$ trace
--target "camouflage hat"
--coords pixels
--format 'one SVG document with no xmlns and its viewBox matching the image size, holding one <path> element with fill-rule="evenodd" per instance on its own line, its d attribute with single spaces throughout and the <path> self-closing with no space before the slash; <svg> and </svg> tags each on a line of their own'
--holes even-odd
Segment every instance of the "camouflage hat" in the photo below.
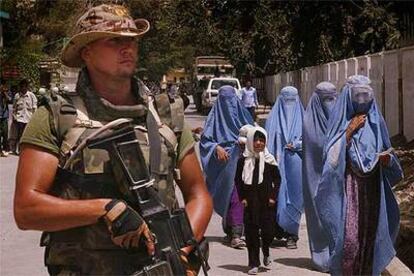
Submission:
<svg viewBox="0 0 414 276">
<path fill-rule="evenodd" d="M 70 67 L 81 67 L 83 63 L 80 54 L 81 49 L 89 43 L 102 38 L 113 37 L 119 37 L 123 36 L 130 37 L 139 37 L 146 33 L 149 29 L 150 25 L 148 21 L 144 19 L 133 20 L 128 11 L 125 7 L 117 5 L 111 5 L 103 4 L 90 9 L 80 17 L 76 24 L 76 29 L 75 33 L 70 40 L 64 47 L 61 54 L 61 59 L 63 64 Z"/>
</svg>

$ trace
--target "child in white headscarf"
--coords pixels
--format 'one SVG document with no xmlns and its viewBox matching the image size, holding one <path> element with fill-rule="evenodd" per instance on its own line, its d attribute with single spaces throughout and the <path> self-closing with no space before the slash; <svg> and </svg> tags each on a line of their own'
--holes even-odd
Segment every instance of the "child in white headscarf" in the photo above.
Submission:
<svg viewBox="0 0 414 276">
<path fill-rule="evenodd" d="M 260 237 L 262 241 L 263 263 L 266 267 L 270 266 L 271 262 L 269 251 L 269 247 L 274 237 L 275 221 L 276 196 L 280 183 L 280 177 L 279 172 L 275 158 L 267 151 L 266 145 L 267 133 L 263 128 L 255 126 L 247 128 L 247 133 L 245 141 L 245 150 L 238 162 L 236 174 L 236 184 L 240 187 L 239 192 L 239 196 L 245 207 L 244 216 L 244 223 L 246 240 L 248 251 L 249 267 L 248 274 L 253 275 L 257 274 L 260 263 Z"/>
</svg>

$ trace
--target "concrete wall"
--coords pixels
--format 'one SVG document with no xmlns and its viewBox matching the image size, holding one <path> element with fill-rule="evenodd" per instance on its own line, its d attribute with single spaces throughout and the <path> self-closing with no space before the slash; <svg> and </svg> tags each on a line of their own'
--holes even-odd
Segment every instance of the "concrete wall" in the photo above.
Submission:
<svg viewBox="0 0 414 276">
<path fill-rule="evenodd" d="M 284 72 L 263 78 L 263 86 L 265 98 L 267 102 L 273 104 L 282 87 L 288 85 L 292 85 L 298 88 L 300 92 L 301 99 L 305 107 L 316 85 L 322 81 L 329 81 L 336 85 L 339 90 L 342 87 L 349 75 L 360 74 L 368 76 L 372 81 L 371 85 L 374 90 L 377 103 L 387 123 L 389 130 L 391 136 L 402 135 L 409 141 L 414 141 L 414 47 L 401 48 L 403 49 L 377 53 L 328 63 L 316 66 L 308 67 L 296 71 Z"/>
<path fill-rule="evenodd" d="M 402 57 L 402 101 L 403 125 L 404 135 L 408 141 L 414 140 L 414 47 L 409 47 L 411 48 L 406 48 L 401 51 Z"/>
<path fill-rule="evenodd" d="M 384 75 L 384 84 L 385 88 L 384 91 L 384 95 L 385 111 L 383 115 L 387 122 L 389 133 L 392 136 L 396 135 L 400 133 L 399 124 L 399 114 L 398 79 L 398 53 L 399 52 L 395 51 L 384 53 Z"/>
</svg>

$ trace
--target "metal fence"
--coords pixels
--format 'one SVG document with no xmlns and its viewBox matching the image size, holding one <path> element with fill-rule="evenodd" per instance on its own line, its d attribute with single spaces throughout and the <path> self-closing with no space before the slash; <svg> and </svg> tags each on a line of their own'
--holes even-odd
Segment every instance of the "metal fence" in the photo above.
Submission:
<svg viewBox="0 0 414 276">
<path fill-rule="evenodd" d="M 253 83 L 258 89 L 258 93 L 264 95 L 266 102 L 273 104 L 282 87 L 288 85 L 293 85 L 299 89 L 302 102 L 306 105 L 316 85 L 322 81 L 329 81 L 336 85 L 338 89 L 343 86 L 348 76 L 356 74 L 360 74 L 368 76 L 371 80 L 377 101 L 385 119 L 391 136 L 401 135 L 408 141 L 414 140 L 414 47 L 409 47 L 396 50 L 377 53 L 369 55 L 351 58 L 311 67 L 307 67 L 295 71 L 285 72 L 270 76 L 254 79 Z"/>
</svg>

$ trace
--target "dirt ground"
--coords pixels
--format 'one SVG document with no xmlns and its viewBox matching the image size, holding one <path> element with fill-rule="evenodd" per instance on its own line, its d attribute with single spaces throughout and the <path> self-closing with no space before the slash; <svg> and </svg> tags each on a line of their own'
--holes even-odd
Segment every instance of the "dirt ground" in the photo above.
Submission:
<svg viewBox="0 0 414 276">
<path fill-rule="evenodd" d="M 414 140 L 412 142 L 406 145 L 396 148 L 396 153 L 399 158 L 404 171 L 404 179 L 394 187 L 394 189 L 400 208 L 401 220 L 400 231 L 396 246 L 397 248 L 397 255 L 401 261 L 405 263 L 414 272 L 414 194 Z"/>
</svg>

